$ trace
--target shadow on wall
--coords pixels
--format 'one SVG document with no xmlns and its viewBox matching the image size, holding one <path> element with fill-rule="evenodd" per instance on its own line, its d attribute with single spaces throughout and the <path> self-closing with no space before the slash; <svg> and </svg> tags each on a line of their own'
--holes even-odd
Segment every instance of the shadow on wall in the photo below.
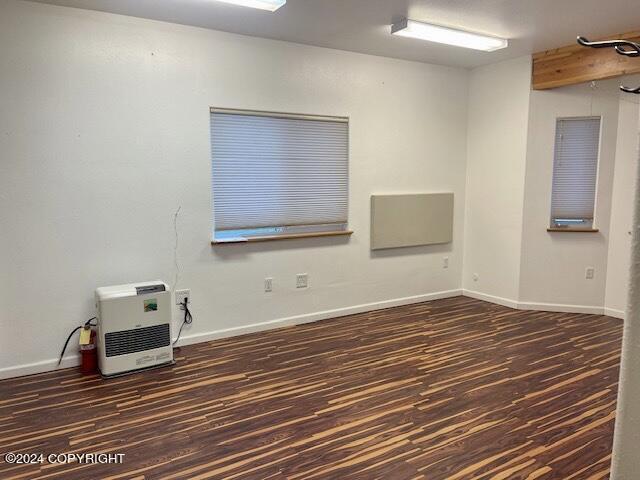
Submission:
<svg viewBox="0 0 640 480">
<path fill-rule="evenodd" d="M 223 260 L 232 259 L 237 259 L 255 254 L 294 250 L 313 249 L 351 244 L 351 237 L 347 236 L 336 236 L 334 237 L 312 237 L 301 239 L 286 239 L 252 243 L 224 244 L 211 245 L 210 250 L 213 255 L 218 258 Z"/>
<path fill-rule="evenodd" d="M 606 238 L 602 232 L 590 232 L 586 233 L 572 232 L 547 232 L 550 236 L 551 240 L 554 244 L 562 245 L 567 244 L 576 246 L 581 244 L 590 245 L 596 244 L 606 245 Z"/>
<path fill-rule="evenodd" d="M 425 255 L 434 254 L 452 254 L 452 246 L 451 242 L 446 244 L 442 244 L 421 246 L 410 247 L 394 248 L 370 251 L 370 259 L 383 258 L 389 258 L 407 256 Z"/>
<path fill-rule="evenodd" d="M 296 250 L 327 248 L 357 243 L 357 238 L 347 236 L 325 237 L 279 240 L 252 243 L 222 244 L 211 245 L 209 249 L 212 255 L 222 260 L 236 260 L 256 254 Z M 369 250 L 370 259 L 391 258 L 435 254 L 452 254 L 452 243 L 444 244 L 374 250 Z"/>
</svg>

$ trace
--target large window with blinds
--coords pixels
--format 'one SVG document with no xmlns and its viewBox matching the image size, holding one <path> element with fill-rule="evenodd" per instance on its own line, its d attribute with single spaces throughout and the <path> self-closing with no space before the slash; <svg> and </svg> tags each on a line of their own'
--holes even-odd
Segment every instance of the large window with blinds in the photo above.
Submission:
<svg viewBox="0 0 640 480">
<path fill-rule="evenodd" d="M 561 118 L 557 120 L 556 128 L 551 215 L 551 227 L 555 229 L 577 229 L 590 230 L 594 228 L 594 215 L 596 196 L 600 142 L 601 117 L 577 117 L 575 118 Z"/>
<path fill-rule="evenodd" d="M 211 108 L 212 187 L 213 197 L 213 241 L 221 243 L 308 236 L 348 234 L 348 174 L 349 126 L 347 118 L 222 109 Z"/>
</svg>

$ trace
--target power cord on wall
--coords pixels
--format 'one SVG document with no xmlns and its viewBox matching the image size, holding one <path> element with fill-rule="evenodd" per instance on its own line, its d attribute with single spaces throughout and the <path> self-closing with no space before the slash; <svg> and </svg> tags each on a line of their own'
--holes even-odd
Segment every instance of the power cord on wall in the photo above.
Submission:
<svg viewBox="0 0 640 480">
<path fill-rule="evenodd" d="M 175 293 L 179 279 L 180 269 L 178 258 L 179 235 L 178 230 L 178 218 L 182 207 L 179 206 L 174 215 L 173 223 L 175 239 L 174 247 L 173 251 L 174 267 L 175 272 L 173 285 L 172 289 Z"/>
<path fill-rule="evenodd" d="M 65 343 L 61 352 L 57 366 L 60 366 L 61 363 L 65 352 L 69 342 L 72 337 L 76 332 L 82 328 L 88 329 L 89 328 L 96 325 L 91 323 L 92 321 L 97 319 L 97 317 L 93 317 L 89 319 L 84 323 L 84 324 L 75 328 L 69 335 Z"/>
<path fill-rule="evenodd" d="M 193 319 L 192 315 L 188 307 L 188 297 L 185 297 L 183 302 L 179 303 L 179 304 L 184 311 L 184 316 L 183 321 L 180 327 L 178 335 L 175 341 L 174 340 L 173 346 L 176 346 L 180 338 L 182 330 L 184 326 L 192 323 Z"/>
</svg>

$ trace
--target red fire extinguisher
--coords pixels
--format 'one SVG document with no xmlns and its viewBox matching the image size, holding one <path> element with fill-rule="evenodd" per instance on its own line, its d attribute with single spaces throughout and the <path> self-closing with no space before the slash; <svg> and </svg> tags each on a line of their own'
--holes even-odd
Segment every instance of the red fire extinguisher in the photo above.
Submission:
<svg viewBox="0 0 640 480">
<path fill-rule="evenodd" d="M 84 374 L 89 374 L 97 372 L 97 336 L 96 332 L 92 327 L 96 326 L 93 321 L 98 319 L 96 317 L 92 317 L 85 322 L 84 324 L 74 328 L 67 338 L 62 349 L 58 362 L 58 367 L 61 364 L 67 347 L 73 335 L 80 330 L 80 340 L 81 372 Z"/>
<path fill-rule="evenodd" d="M 96 331 L 89 326 L 85 326 L 84 329 L 90 331 L 88 342 L 82 338 L 87 335 L 81 335 L 80 345 L 81 365 L 81 372 L 84 374 L 91 374 L 97 372 L 97 354 Z"/>
</svg>

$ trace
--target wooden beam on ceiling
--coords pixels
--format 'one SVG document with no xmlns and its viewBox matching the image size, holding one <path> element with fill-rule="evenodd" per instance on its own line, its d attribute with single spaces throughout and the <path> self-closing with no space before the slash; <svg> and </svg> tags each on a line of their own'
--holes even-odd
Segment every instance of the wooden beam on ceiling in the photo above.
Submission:
<svg viewBox="0 0 640 480">
<path fill-rule="evenodd" d="M 640 58 L 628 57 L 617 53 L 612 48 L 598 49 L 581 46 L 577 44 L 537 53 L 533 55 L 532 85 L 534 90 L 541 90 L 605 79 L 631 74 L 640 73 Z M 622 39 L 640 42 L 640 30 L 623 34 L 612 35 L 599 40 L 607 40 Z M 588 32 L 581 32 L 591 41 L 597 40 L 589 37 Z"/>
</svg>

